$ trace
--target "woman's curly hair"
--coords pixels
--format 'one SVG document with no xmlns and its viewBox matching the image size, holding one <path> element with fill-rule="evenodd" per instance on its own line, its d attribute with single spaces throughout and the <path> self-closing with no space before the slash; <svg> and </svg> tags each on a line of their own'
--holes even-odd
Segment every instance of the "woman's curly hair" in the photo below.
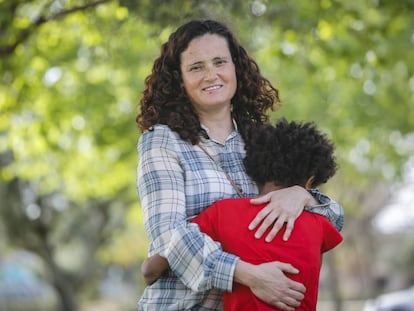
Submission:
<svg viewBox="0 0 414 311">
<path fill-rule="evenodd" d="M 247 174 L 259 185 L 262 186 L 267 182 L 273 182 L 277 185 L 285 187 L 296 185 L 304 186 L 309 177 L 314 176 L 314 180 L 311 186 L 315 187 L 326 182 L 331 177 L 335 174 L 337 167 L 336 161 L 334 155 L 334 144 L 328 139 L 326 135 L 317 130 L 315 124 L 311 122 L 306 123 L 290 122 L 283 118 L 277 122 L 275 126 L 269 125 L 265 125 L 252 131 L 251 139 L 245 144 L 246 154 L 244 161 Z"/>
<path fill-rule="evenodd" d="M 218 22 L 210 20 L 199 21 L 195 20 L 187 23 L 178 28 L 161 47 L 161 54 L 154 62 L 152 72 L 145 80 L 145 89 L 140 103 L 141 109 L 136 118 L 136 122 L 141 131 L 150 129 L 157 124 L 165 124 L 178 133 L 182 139 L 196 144 L 200 141 L 200 134 L 208 135 L 201 127 L 199 118 L 188 97 L 182 83 L 182 76 L 180 68 L 180 54 L 186 50 L 190 42 L 195 38 L 208 34 L 216 34 L 226 39 L 236 69 L 237 89 L 232 100 L 232 116 L 236 121 L 242 137 L 246 141 L 251 129 L 268 122 L 267 109 L 273 109 L 280 102 L 278 91 L 269 81 L 261 75 L 258 65 L 247 53 L 227 27 Z"/>
</svg>

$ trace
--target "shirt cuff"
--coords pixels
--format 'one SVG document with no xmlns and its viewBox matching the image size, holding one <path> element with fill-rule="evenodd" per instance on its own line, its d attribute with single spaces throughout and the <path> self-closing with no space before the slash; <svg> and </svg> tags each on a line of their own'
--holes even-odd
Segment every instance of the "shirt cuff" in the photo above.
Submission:
<svg viewBox="0 0 414 311">
<path fill-rule="evenodd" d="M 213 287 L 226 291 L 231 292 L 233 287 L 233 283 L 235 270 L 237 262 L 239 259 L 239 257 L 228 253 L 222 252 L 217 259 L 217 262 L 213 278 Z"/>
</svg>

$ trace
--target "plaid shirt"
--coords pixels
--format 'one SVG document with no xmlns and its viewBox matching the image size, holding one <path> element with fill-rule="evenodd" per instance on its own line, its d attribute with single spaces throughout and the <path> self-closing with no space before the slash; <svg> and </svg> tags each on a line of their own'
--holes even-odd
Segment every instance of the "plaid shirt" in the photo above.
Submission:
<svg viewBox="0 0 414 311">
<path fill-rule="evenodd" d="M 169 260 L 170 270 L 154 284 L 146 288 L 139 302 L 139 310 L 222 310 L 222 291 L 231 291 L 234 271 L 238 257 L 222 251 L 219 243 L 213 241 L 205 234 L 200 232 L 197 225 L 189 223 L 189 220 L 215 201 L 223 198 L 238 197 L 223 171 L 224 169 L 241 189 L 246 197 L 255 197 L 258 193 L 257 187 L 244 171 L 243 160 L 245 153 L 243 140 L 237 131 L 233 131 L 223 145 L 209 139 L 201 139 L 201 143 L 219 164 L 214 163 L 200 148 L 182 140 L 177 133 L 172 131 L 166 125 L 157 125 L 153 129 L 142 134 L 138 143 L 139 162 L 138 169 L 137 188 L 144 216 L 146 230 L 150 239 L 149 256 L 158 253 Z M 315 212 L 326 215 L 338 229 L 342 229 L 343 211 L 339 205 L 314 189 L 312 194 L 323 204 L 311 209 Z"/>
</svg>

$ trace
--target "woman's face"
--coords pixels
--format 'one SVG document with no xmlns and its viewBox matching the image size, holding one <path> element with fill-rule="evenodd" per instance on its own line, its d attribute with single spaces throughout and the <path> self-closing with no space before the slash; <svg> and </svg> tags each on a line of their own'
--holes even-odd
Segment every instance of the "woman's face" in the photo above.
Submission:
<svg viewBox="0 0 414 311">
<path fill-rule="evenodd" d="M 192 40 L 187 49 L 182 52 L 180 56 L 181 64 L 181 70 L 184 87 L 190 100 L 198 112 L 210 111 L 214 109 L 229 108 L 231 100 L 236 92 L 237 82 L 235 67 L 228 46 L 226 39 L 216 34 L 206 34 Z"/>
</svg>

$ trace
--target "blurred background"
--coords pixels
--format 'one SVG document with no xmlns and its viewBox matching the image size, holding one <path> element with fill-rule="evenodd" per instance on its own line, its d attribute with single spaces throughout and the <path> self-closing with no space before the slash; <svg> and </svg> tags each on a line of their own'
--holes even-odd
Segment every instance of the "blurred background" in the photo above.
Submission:
<svg viewBox="0 0 414 311">
<path fill-rule="evenodd" d="M 363 0 L 359 1 L 323 0 L 318 1 L 236 0 L 219 1 L 193 0 L 172 1 L 120 0 L 0 0 L 0 311 L 56 310 L 69 311 L 123 311 L 136 310 L 137 301 L 144 287 L 139 268 L 146 255 L 147 241 L 135 185 L 137 159 L 136 144 L 140 134 L 134 123 L 145 77 L 150 73 L 153 60 L 159 55 L 160 46 L 177 26 L 192 18 L 213 18 L 224 22 L 231 28 L 258 63 L 263 73 L 280 90 L 283 106 L 272 114 L 273 120 L 283 116 L 289 119 L 315 121 L 336 143 L 336 153 L 340 166 L 338 174 L 321 190 L 342 204 L 346 213 L 343 244 L 325 257 L 320 281 L 319 310 L 352 311 L 381 309 L 379 295 L 400 291 L 399 302 L 409 297 L 414 301 L 414 177 L 414 1 Z"/>
</svg>

